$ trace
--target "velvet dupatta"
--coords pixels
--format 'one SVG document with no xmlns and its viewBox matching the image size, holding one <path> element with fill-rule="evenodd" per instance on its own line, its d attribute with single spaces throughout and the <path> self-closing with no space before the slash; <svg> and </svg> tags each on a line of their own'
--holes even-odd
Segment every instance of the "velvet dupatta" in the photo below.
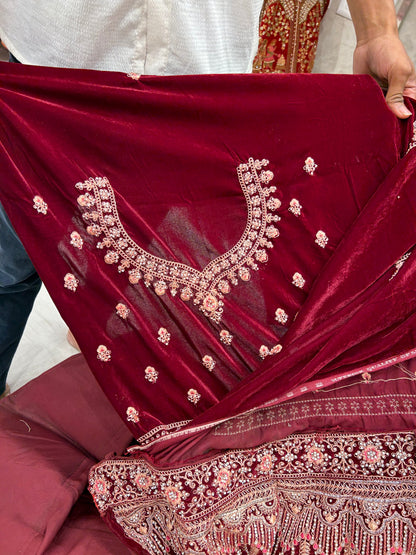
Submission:
<svg viewBox="0 0 416 555">
<path fill-rule="evenodd" d="M 251 549 L 276 554 L 282 515 L 293 520 L 292 534 L 282 548 L 298 549 L 302 539 L 295 512 L 285 512 L 276 485 L 282 477 L 267 481 L 292 425 L 252 425 L 276 418 L 276 408 L 305 395 L 326 395 L 320 391 L 362 375 L 370 382 L 372 373 L 413 358 L 416 354 L 415 189 L 416 152 L 412 121 L 398 122 L 387 109 L 378 87 L 369 77 L 277 75 L 148 77 L 112 73 L 2 65 L 1 72 L 0 164 L 2 176 L 1 200 L 50 293 L 75 336 L 97 380 L 138 441 L 128 457 L 105 461 L 91 473 L 91 487 L 97 506 L 114 530 L 139 552 L 206 553 Z M 360 437 L 327 437 L 320 448 L 309 435 L 297 440 L 300 459 L 349 449 L 356 465 L 369 445 L 381 451 L 386 420 L 381 419 L 369 430 L 374 434 L 363 447 Z M 325 525 L 316 516 L 316 552 L 329 553 L 349 544 L 334 533 L 330 516 Z M 399 450 L 411 453 L 409 436 L 399 436 L 386 457 Z M 413 423 L 391 419 L 389 433 L 410 430 Z M 361 545 L 379 546 L 380 534 L 369 540 L 360 527 Z M 307 424 L 324 432 L 337 424 L 325 427 L 325 422 Z M 351 423 L 350 432 L 362 433 L 363 424 L 354 426 L 354 416 Z M 405 517 L 391 521 L 403 531 Z M 308 527 L 313 519 L 300 511 Z"/>
</svg>

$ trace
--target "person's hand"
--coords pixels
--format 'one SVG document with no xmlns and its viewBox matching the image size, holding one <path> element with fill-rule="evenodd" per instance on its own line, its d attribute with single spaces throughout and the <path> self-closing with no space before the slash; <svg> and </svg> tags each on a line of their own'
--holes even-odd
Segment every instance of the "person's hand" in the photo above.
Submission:
<svg viewBox="0 0 416 555">
<path fill-rule="evenodd" d="M 353 66 L 354 73 L 371 74 L 387 92 L 386 99 L 388 105 L 396 116 L 403 119 L 411 115 L 410 111 L 404 106 L 403 95 L 416 99 L 416 74 L 415 69 L 403 46 L 397 34 L 386 33 L 366 41 L 359 41 L 354 53 Z"/>
</svg>

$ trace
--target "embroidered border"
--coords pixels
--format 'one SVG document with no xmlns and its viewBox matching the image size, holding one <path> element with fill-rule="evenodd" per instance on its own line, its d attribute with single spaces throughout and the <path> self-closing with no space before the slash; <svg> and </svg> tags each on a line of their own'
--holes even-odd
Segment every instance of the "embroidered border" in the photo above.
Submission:
<svg viewBox="0 0 416 555">
<path fill-rule="evenodd" d="M 97 248 L 105 250 L 104 259 L 107 264 L 118 264 L 118 271 L 122 273 L 127 270 L 130 283 L 137 284 L 142 278 L 146 286 L 152 285 L 157 295 L 164 295 L 168 290 L 173 297 L 179 292 L 182 300 L 194 302 L 206 316 L 219 324 L 223 310 L 223 298 L 231 289 L 231 285 L 237 285 L 239 281 L 249 281 L 252 272 L 259 269 L 258 262 L 266 263 L 268 259 L 266 250 L 273 247 L 271 240 L 279 237 L 279 231 L 273 223 L 280 221 L 280 217 L 274 213 L 281 205 L 281 201 L 271 195 L 277 190 L 274 186 L 265 187 L 275 177 L 271 171 L 262 169 L 270 163 L 264 159 L 260 161 L 250 158 L 247 163 L 240 164 L 237 168 L 237 176 L 247 204 L 247 221 L 245 229 L 240 239 L 232 249 L 211 261 L 201 272 L 183 263 L 166 260 L 153 255 L 141 248 L 127 233 L 121 223 L 113 190 L 108 179 L 104 177 L 91 178 L 74 186 L 78 189 L 86 192 L 78 197 L 77 201 L 83 211 L 83 217 L 89 234 L 96 237 L 103 235 L 103 239 L 97 243 Z"/>
<path fill-rule="evenodd" d="M 257 547 L 264 554 L 280 554 L 306 543 L 303 553 L 315 552 L 320 555 L 338 554 L 347 546 L 351 555 L 391 553 L 411 553 L 416 544 L 416 442 L 414 433 L 383 434 L 299 434 L 249 450 L 231 450 L 205 461 L 175 469 L 159 470 L 142 458 L 121 458 L 104 461 L 95 466 L 90 475 L 90 490 L 101 514 L 110 511 L 128 538 L 135 541 L 152 555 L 160 555 L 170 550 L 176 554 L 235 553 L 245 547 Z"/>
</svg>

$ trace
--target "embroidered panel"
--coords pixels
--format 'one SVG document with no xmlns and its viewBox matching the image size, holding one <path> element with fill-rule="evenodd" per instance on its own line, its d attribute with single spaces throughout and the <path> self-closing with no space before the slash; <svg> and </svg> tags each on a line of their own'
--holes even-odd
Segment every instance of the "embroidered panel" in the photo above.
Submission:
<svg viewBox="0 0 416 555">
<path fill-rule="evenodd" d="M 344 396 L 329 397 L 286 402 L 273 407 L 252 412 L 217 425 L 213 433 L 219 436 L 230 436 L 245 433 L 251 430 L 304 421 L 313 418 L 325 418 L 332 417 L 341 419 L 352 416 L 373 417 L 387 415 L 416 415 L 416 399 L 414 394 L 387 394 L 389 395 Z M 369 374 L 365 373 L 362 378 L 367 381 Z"/>
<path fill-rule="evenodd" d="M 100 462 L 90 474 L 90 489 L 100 513 L 109 512 L 127 536 L 153 555 L 165 553 L 186 554 L 246 553 L 242 549 L 257 548 L 262 554 L 299 553 L 314 553 L 322 555 L 345 553 L 352 555 L 391 553 L 411 554 L 416 544 L 416 442 L 414 433 L 393 433 L 389 434 L 313 434 L 297 435 L 250 450 L 233 450 L 204 462 L 172 470 L 159 470 L 140 458 L 121 458 Z"/>
<path fill-rule="evenodd" d="M 267 186 L 274 176 L 272 171 L 263 169 L 269 164 L 267 160 L 255 160 L 250 158 L 247 163 L 240 164 L 237 168 L 237 176 L 247 204 L 247 220 L 245 229 L 240 239 L 232 249 L 211 261 L 201 272 L 183 263 L 166 260 L 153 255 L 141 248 L 127 233 L 121 223 L 113 190 L 107 178 L 103 177 L 91 178 L 82 183 L 77 183 L 76 188 L 85 192 L 76 199 L 83 212 L 83 216 L 88 234 L 97 237 L 104 236 L 97 244 L 97 248 L 105 250 L 104 259 L 107 264 L 117 264 L 119 273 L 127 271 L 131 284 L 137 284 L 142 278 L 146 286 L 152 285 L 157 295 L 164 295 L 168 290 L 173 297 L 179 292 L 181 299 L 185 301 L 193 300 L 203 313 L 217 323 L 220 322 L 223 309 L 223 298 L 239 280 L 248 281 L 251 276 L 251 271 L 259 269 L 258 263 L 265 263 L 269 259 L 266 250 L 273 247 L 271 240 L 279 237 L 279 230 L 273 225 L 281 219 L 277 214 L 273 214 L 281 205 L 281 201 L 271 195 L 277 190 L 274 186 Z"/>
<path fill-rule="evenodd" d="M 265 0 L 260 23 L 258 50 L 253 62 L 253 72 L 304 73 L 310 72 L 313 67 L 318 38 L 320 23 L 329 3 L 329 0 Z"/>
</svg>

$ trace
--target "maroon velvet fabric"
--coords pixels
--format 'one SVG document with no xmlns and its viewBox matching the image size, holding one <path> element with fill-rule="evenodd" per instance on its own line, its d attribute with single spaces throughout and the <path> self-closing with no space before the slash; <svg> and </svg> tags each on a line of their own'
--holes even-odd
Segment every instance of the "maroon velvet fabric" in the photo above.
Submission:
<svg viewBox="0 0 416 555">
<path fill-rule="evenodd" d="M 0 166 L 5 186 L 0 197 L 48 289 L 79 343 L 96 378 L 138 441 L 130 457 L 105 460 L 91 473 L 91 491 L 110 526 L 125 540 L 124 533 L 157 554 L 156 537 L 170 550 L 169 528 L 181 494 L 162 485 L 159 497 L 142 495 L 148 479 L 163 485 L 163 467 L 172 480 L 186 480 L 184 465 L 192 462 L 197 474 L 204 460 L 226 477 L 214 456 L 234 457 L 225 450 L 234 442 L 241 450 L 268 441 L 274 451 L 281 448 L 272 442 L 290 431 L 287 421 L 282 428 L 262 426 L 262 417 L 278 422 L 279 410 L 296 409 L 296 398 L 309 393 L 308 407 L 317 391 L 350 384 L 358 374 L 367 382 L 375 371 L 401 363 L 416 356 L 415 187 L 416 151 L 411 119 L 399 123 L 389 111 L 375 82 L 364 76 L 290 76 L 274 75 L 158 77 L 133 78 L 122 74 L 6 66 L 0 69 Z M 296 422 L 296 431 L 318 428 L 318 436 L 337 426 L 361 433 L 365 403 L 360 386 L 361 412 Z M 389 420 L 389 412 L 375 411 L 374 427 L 390 425 L 389 431 L 407 431 L 414 425 L 413 414 Z M 377 436 L 353 438 L 356 460 L 375 449 Z M 201 526 L 208 526 L 215 545 L 222 544 L 208 518 L 222 518 L 221 513 L 200 511 Z M 224 485 L 213 474 L 211 479 L 220 511 Z M 374 456 L 392 457 L 387 436 Z M 266 545 L 272 546 L 279 526 L 265 518 L 273 529 Z M 165 510 L 160 534 L 151 530 Z M 132 489 L 117 497 L 124 480 Z M 393 371 L 386 370 L 385 382 L 397 379 Z M 230 530 L 230 546 L 240 539 Z M 127 479 L 124 464 L 134 469 Z M 247 460 L 261 455 L 246 451 Z M 180 527 L 172 531 L 179 543 Z M 411 441 L 405 434 L 397 443 Z M 312 453 L 306 448 L 302 461 Z M 378 481 L 377 467 L 371 477 Z"/>
<path fill-rule="evenodd" d="M 366 76 L 193 76 L 165 78 L 145 77 L 137 81 L 123 74 L 5 66 L 1 70 L 1 141 L 0 164 L 5 186 L 0 197 L 52 296 L 75 335 L 97 379 L 136 437 L 149 433 L 164 434 L 187 425 L 192 430 L 261 407 L 300 392 L 303 383 L 318 383 L 398 356 L 413 357 L 415 292 L 414 255 L 410 256 L 392 280 L 396 262 L 415 244 L 414 150 L 401 159 L 411 135 L 411 120 L 399 123 L 388 110 L 375 83 Z M 267 193 L 281 202 L 267 213 L 280 218 L 268 238 L 265 234 L 250 263 L 236 252 L 235 261 L 224 272 L 227 294 L 201 283 L 199 305 L 180 298 L 188 279 L 182 275 L 175 297 L 168 292 L 171 281 L 160 286 L 163 260 L 186 264 L 190 272 L 201 269 L 237 246 L 256 204 L 253 196 L 244 195 L 235 170 L 252 158 L 271 162 L 255 171 L 272 170 L 274 192 Z M 93 209 L 76 198 L 87 193 L 74 185 L 105 175 L 114 190 L 114 205 L 128 238 L 149 254 L 161 258 L 134 284 L 129 283 L 129 268 L 116 261 L 124 247 L 105 237 L 88 234 Z M 213 321 L 199 309 L 209 291 L 224 304 L 221 320 Z M 289 317 L 284 326 L 274 320 L 277 307 L 283 308 Z M 283 352 L 259 357 L 262 344 L 269 350 L 281 343 Z M 79 282 L 75 292 L 63 284 L 68 272 Z M 159 328 L 166 328 L 171 337 L 168 345 L 158 340 Z M 328 240 L 323 248 L 315 242 L 316 233 L 323 230 Z M 294 198 L 302 205 L 300 216 L 288 211 Z M 126 320 L 115 312 L 119 302 L 130 310 Z M 221 329 L 234 336 L 230 346 L 220 341 Z M 303 168 L 310 156 L 318 166 L 310 173 Z M 292 283 L 296 272 L 306 280 L 301 289 Z M 72 232 L 81 235 L 82 250 L 73 245 Z M 145 368 L 155 368 L 158 382 L 149 380 Z M 164 459 L 157 445 L 152 452 L 162 463 Z M 195 401 L 188 401 L 189 390 L 197 390 Z M 207 354 L 215 369 L 203 364 Z M 172 457 L 187 458 L 179 449 Z M 44 214 L 39 203 L 43 200 L 48 206 Z M 99 345 L 106 351 L 97 358 Z"/>
</svg>

